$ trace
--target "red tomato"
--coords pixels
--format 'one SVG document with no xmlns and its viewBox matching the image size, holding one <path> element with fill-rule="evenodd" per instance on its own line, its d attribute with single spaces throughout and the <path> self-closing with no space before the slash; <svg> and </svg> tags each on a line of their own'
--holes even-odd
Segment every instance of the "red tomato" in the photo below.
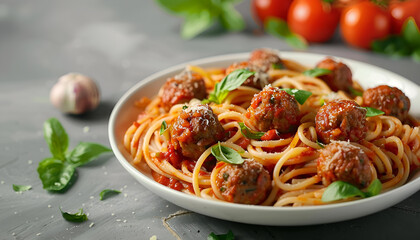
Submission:
<svg viewBox="0 0 420 240">
<path fill-rule="evenodd" d="M 391 22 L 389 13 L 373 3 L 368 1 L 364 1 L 355 4 L 348 7 L 343 11 L 340 22 L 341 33 L 345 41 L 350 45 L 361 48 L 370 49 L 371 45 L 374 40 L 385 38 L 390 34 Z"/>
<path fill-rule="evenodd" d="M 272 17 L 280 18 L 286 21 L 287 17 L 288 10 L 292 1 L 293 0 L 253 0 L 252 3 L 252 8 L 254 15 L 256 18 L 260 23 L 264 23 L 267 18 Z"/>
<path fill-rule="evenodd" d="M 324 2 L 321 0 L 294 0 L 289 9 L 287 21 L 291 30 L 296 33 L 304 37 L 307 41 L 312 42 L 324 42 L 330 39 L 334 33 L 339 21 L 340 14 L 338 9 L 334 8 L 329 4 Z"/>
<path fill-rule="evenodd" d="M 389 11 L 391 15 L 392 31 L 392 32 L 397 34 L 401 32 L 402 27 L 405 21 L 409 16 L 413 17 L 419 27 L 420 23 L 420 0 L 408 0 L 410 1 L 398 2 L 392 2 L 389 8 Z"/>
</svg>

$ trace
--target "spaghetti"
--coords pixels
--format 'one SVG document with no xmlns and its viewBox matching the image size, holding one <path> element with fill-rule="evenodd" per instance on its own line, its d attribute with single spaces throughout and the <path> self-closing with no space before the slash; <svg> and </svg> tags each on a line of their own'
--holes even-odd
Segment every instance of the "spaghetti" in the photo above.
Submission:
<svg viewBox="0 0 420 240">
<path fill-rule="evenodd" d="M 330 82 L 323 76 L 311 77 L 302 73 L 309 68 L 294 61 L 281 59 L 271 51 L 263 49 L 254 51 L 246 63 L 232 65 L 256 71 L 240 86 L 228 92 L 221 103 L 202 104 L 203 97 L 194 96 L 194 92 L 201 92 L 196 79 L 202 79 L 207 94 L 215 91 L 216 84 L 226 77 L 226 69 L 203 69 L 197 66 L 187 66 L 186 70 L 168 81 L 155 98 L 150 100 L 145 98 L 139 101 L 139 117 L 127 130 L 124 137 L 124 146 L 132 157 L 131 163 L 136 166 L 146 163 L 156 181 L 174 189 L 203 198 L 221 201 L 272 206 L 298 206 L 327 204 L 321 198 L 326 188 L 332 181 L 347 180 L 361 188 L 366 188 L 373 179 L 380 179 L 384 191 L 400 186 L 406 182 L 411 172 L 420 166 L 420 134 L 417 120 L 409 115 L 404 120 L 390 115 L 379 115 L 366 118 L 364 110 L 360 110 L 366 99 L 355 92 L 365 92 L 353 79 L 342 80 L 347 84 L 335 84 L 339 89 L 335 92 L 331 90 Z M 320 123 L 319 115 L 322 108 L 341 101 L 351 101 L 364 117 L 360 135 L 355 134 L 356 129 L 351 122 L 355 115 L 340 110 L 328 112 L 331 121 L 331 117 L 344 118 L 336 128 L 326 130 L 332 123 Z M 228 148 L 238 153 L 245 161 L 239 165 L 215 160 L 211 150 L 218 142 L 223 149 Z M 282 93 L 285 88 L 309 91 L 313 94 L 302 104 L 296 104 Z M 253 133 L 260 132 L 262 137 L 249 138 L 241 132 L 241 122 Z M 340 67 L 336 64 L 327 75 L 334 78 Z M 321 140 L 320 131 L 328 132 L 330 138 Z M 267 81 L 270 85 L 258 90 L 258 84 Z M 349 159 L 353 150 L 359 162 Z M 336 166 L 324 171 L 320 165 Z M 297 123 L 289 119 L 292 114 L 297 118 Z M 279 106 L 289 110 L 279 113 Z M 344 160 L 351 168 L 340 165 Z M 268 122 L 268 114 L 275 112 Z M 265 104 L 264 92 L 269 97 Z M 357 198 L 353 197 L 341 201 L 349 201 Z M 181 91 L 175 87 L 181 85 Z M 360 161 L 365 156 L 366 162 Z"/>
</svg>

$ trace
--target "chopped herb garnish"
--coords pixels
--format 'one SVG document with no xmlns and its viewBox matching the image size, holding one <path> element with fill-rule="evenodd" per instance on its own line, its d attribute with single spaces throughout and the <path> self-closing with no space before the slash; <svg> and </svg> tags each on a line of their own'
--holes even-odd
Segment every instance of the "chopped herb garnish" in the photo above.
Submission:
<svg viewBox="0 0 420 240">
<path fill-rule="evenodd" d="M 165 131 L 166 131 L 168 126 L 167 125 L 166 121 L 164 121 L 166 120 L 162 121 L 160 131 L 159 132 L 161 136 Z"/>
<path fill-rule="evenodd" d="M 102 193 L 98 194 L 100 195 L 100 199 L 101 201 L 106 199 L 107 198 L 121 193 L 121 192 L 117 190 L 107 189 L 106 189 L 100 192 Z"/>
<path fill-rule="evenodd" d="M 237 124 L 239 124 L 242 135 L 249 139 L 254 139 L 258 140 L 266 133 L 262 132 L 257 132 L 253 131 L 247 127 L 244 123 L 240 122 Z"/>
<path fill-rule="evenodd" d="M 367 110 L 366 115 L 366 117 L 371 117 L 381 115 L 385 114 L 384 113 L 383 111 L 373 108 L 369 107 L 361 107 Z"/>
<path fill-rule="evenodd" d="M 13 190 L 16 192 L 20 192 L 27 191 L 33 188 L 32 187 L 31 185 L 19 185 L 13 184 Z"/>
<path fill-rule="evenodd" d="M 284 64 L 280 63 L 272 63 L 272 68 L 275 69 L 285 69 L 285 68 Z"/>
<path fill-rule="evenodd" d="M 352 95 L 357 96 L 363 96 L 363 92 L 355 89 L 352 87 L 350 87 L 349 90 Z"/>
<path fill-rule="evenodd" d="M 216 234 L 212 232 L 212 234 L 211 232 L 207 238 L 207 240 L 234 240 L 235 238 L 233 233 L 230 229 L 229 232 L 225 234 L 216 235 Z"/>
<path fill-rule="evenodd" d="M 326 145 L 318 141 L 316 141 L 317 145 L 321 147 L 321 148 L 325 148 Z"/>
<path fill-rule="evenodd" d="M 314 69 L 310 69 L 303 72 L 304 75 L 311 77 L 318 77 L 324 75 L 326 75 L 332 72 L 331 70 L 322 68 L 312 68 Z"/>
<path fill-rule="evenodd" d="M 67 212 L 63 212 L 60 207 L 60 209 L 61 213 L 64 219 L 70 222 L 83 222 L 88 220 L 88 219 L 87 215 L 83 213 L 83 209 L 80 209 L 79 212 L 72 214 Z"/>
<path fill-rule="evenodd" d="M 188 106 L 187 105 L 183 105 L 182 108 L 184 110 L 188 108 Z"/>
<path fill-rule="evenodd" d="M 211 149 L 211 152 L 214 157 L 216 157 L 217 160 L 220 161 L 232 164 L 242 164 L 244 161 L 240 154 L 233 149 L 225 146 L 222 146 L 219 141 L 218 144 L 214 145 Z"/>
</svg>

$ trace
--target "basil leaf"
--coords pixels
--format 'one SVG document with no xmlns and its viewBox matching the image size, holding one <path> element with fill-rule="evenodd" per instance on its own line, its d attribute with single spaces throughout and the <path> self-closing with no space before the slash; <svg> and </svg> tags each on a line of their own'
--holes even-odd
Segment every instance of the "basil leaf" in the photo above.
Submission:
<svg viewBox="0 0 420 240">
<path fill-rule="evenodd" d="M 310 69 L 303 72 L 304 75 L 311 77 L 316 77 L 324 75 L 326 75 L 332 72 L 331 70 L 322 68 L 312 68 L 314 69 Z"/>
<path fill-rule="evenodd" d="M 61 213 L 63 218 L 68 221 L 71 222 L 83 222 L 88 220 L 88 219 L 87 215 L 83 213 L 83 209 L 80 209 L 79 212 L 72 214 L 67 212 L 63 212 L 61 208 L 60 207 L 60 211 Z"/>
<path fill-rule="evenodd" d="M 215 233 L 211 232 L 207 238 L 207 240 L 234 240 L 235 238 L 233 233 L 230 229 L 229 232 L 225 234 L 216 235 Z"/>
<path fill-rule="evenodd" d="M 75 167 L 69 164 L 58 159 L 52 158 L 47 158 L 40 162 L 37 170 L 40 178 L 42 182 L 44 189 L 52 191 L 58 191 L 64 189 L 69 183 L 75 171 Z"/>
<path fill-rule="evenodd" d="M 208 97 L 207 101 L 212 102 L 219 104 L 226 98 L 229 92 L 236 89 L 244 83 L 246 79 L 247 79 L 256 73 L 245 69 L 238 69 L 232 72 L 222 79 L 222 81 L 216 84 L 213 92 L 209 94 L 209 99 Z"/>
<path fill-rule="evenodd" d="M 318 141 L 316 141 L 317 145 L 321 147 L 321 148 L 325 148 L 326 145 Z"/>
<path fill-rule="evenodd" d="M 44 137 L 54 158 L 59 159 L 63 161 L 65 160 L 65 154 L 67 150 L 69 142 L 68 136 L 65 130 L 59 121 L 55 118 L 49 118 L 44 124 Z"/>
<path fill-rule="evenodd" d="M 405 22 L 402 29 L 402 33 L 401 33 L 404 39 L 409 45 L 410 47 L 414 49 L 416 48 L 420 48 L 420 32 L 418 27 L 413 17 L 409 17 Z"/>
<path fill-rule="evenodd" d="M 162 122 L 160 130 L 159 134 L 160 133 L 161 136 L 164 132 L 164 130 L 165 132 L 167 128 L 167 124 L 165 120 L 163 121 Z M 183 108 L 184 110 L 184 107 Z"/>
<path fill-rule="evenodd" d="M 352 95 L 357 96 L 363 96 L 363 92 L 355 89 L 352 87 L 350 87 L 349 90 Z"/>
<path fill-rule="evenodd" d="M 200 12 L 188 15 L 186 18 L 181 30 L 181 36 L 186 39 L 190 39 L 205 31 L 207 29 L 213 24 L 215 20 L 215 16 L 212 15 L 210 11 L 206 10 L 205 10 L 200 11 Z"/>
<path fill-rule="evenodd" d="M 371 117 L 381 115 L 385 114 L 384 113 L 383 111 L 373 108 L 369 107 L 361 107 L 367 110 L 366 115 L 366 117 Z"/>
<path fill-rule="evenodd" d="M 16 192 L 20 192 L 27 191 L 33 188 L 32 187 L 31 185 L 17 185 L 13 184 L 13 190 Z"/>
<path fill-rule="evenodd" d="M 98 194 L 100 195 L 100 199 L 101 201 L 106 199 L 107 198 L 121 193 L 121 192 L 117 190 L 107 189 L 106 189 L 100 192 L 102 193 Z"/>
<path fill-rule="evenodd" d="M 420 62 L 420 48 L 419 48 L 413 52 L 412 55 L 412 59 L 417 62 Z"/>
<path fill-rule="evenodd" d="M 111 149 L 99 144 L 87 142 L 81 142 L 68 154 L 67 158 L 67 162 L 71 163 L 74 167 L 77 167 L 85 164 L 91 161 L 96 158 L 100 155 L 107 152 L 111 152 Z"/>
<path fill-rule="evenodd" d="M 325 189 L 325 190 L 322 196 L 322 201 L 325 202 L 335 201 L 348 198 L 357 196 L 364 197 L 365 197 L 365 193 L 363 192 L 355 186 L 349 183 L 342 181 L 336 181 L 332 183 Z"/>
<path fill-rule="evenodd" d="M 241 15 L 234 7 L 231 3 L 222 3 L 222 9 L 221 13 L 220 20 L 224 28 L 230 31 L 239 31 L 244 29 L 245 25 L 245 23 Z"/>
<path fill-rule="evenodd" d="M 305 39 L 301 36 L 292 32 L 289 28 L 286 21 L 283 20 L 279 18 L 273 18 L 271 17 L 266 20 L 264 27 L 266 32 L 272 35 L 281 39 L 284 39 L 288 44 L 294 48 L 299 49 L 306 49 L 307 47 L 307 43 Z"/>
<path fill-rule="evenodd" d="M 372 181 L 372 182 L 369 186 L 366 193 L 368 197 L 374 196 L 379 194 L 381 192 L 382 188 L 382 184 L 379 179 L 376 179 Z"/>
<path fill-rule="evenodd" d="M 219 161 L 220 161 L 232 164 L 242 164 L 244 161 L 244 159 L 240 156 L 241 155 L 234 150 L 234 149 L 227 147 L 221 145 L 219 141 L 218 144 L 213 146 L 211 149 L 211 152 L 214 157 Z"/>
<path fill-rule="evenodd" d="M 409 46 L 405 40 L 401 36 L 393 35 L 385 39 L 381 40 L 376 40 L 372 42 L 372 50 L 375 52 L 381 53 L 392 56 L 397 57 L 405 56 L 410 55 L 411 50 Z"/>
<path fill-rule="evenodd" d="M 183 106 L 182 107 L 183 111 L 184 110 L 188 108 L 188 107 L 189 106 L 185 105 Z"/>
<path fill-rule="evenodd" d="M 283 65 L 285 64 L 279 63 L 272 63 L 272 68 L 275 69 L 284 69 L 287 68 Z"/>
<path fill-rule="evenodd" d="M 284 88 L 280 90 L 282 90 L 286 91 L 289 95 L 293 96 L 299 104 L 303 105 L 308 98 L 312 95 L 312 93 L 308 91 L 296 89 Z"/>
<path fill-rule="evenodd" d="M 258 140 L 266 133 L 262 132 L 257 132 L 253 131 L 247 127 L 244 123 L 240 122 L 237 124 L 239 124 L 242 135 L 249 139 L 256 139 Z"/>
</svg>

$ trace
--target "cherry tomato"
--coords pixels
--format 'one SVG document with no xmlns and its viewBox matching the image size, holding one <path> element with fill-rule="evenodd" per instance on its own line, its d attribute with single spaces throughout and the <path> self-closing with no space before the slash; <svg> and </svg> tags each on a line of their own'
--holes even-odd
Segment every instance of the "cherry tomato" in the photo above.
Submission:
<svg viewBox="0 0 420 240">
<path fill-rule="evenodd" d="M 340 23 L 341 32 L 344 39 L 350 45 L 361 48 L 370 49 L 371 45 L 374 40 L 385 38 L 390 34 L 391 24 L 390 14 L 373 3 L 368 1 L 364 1 L 351 5 L 344 10 L 341 16 Z"/>
<path fill-rule="evenodd" d="M 280 18 L 286 21 L 287 17 L 288 10 L 292 1 L 293 0 L 253 0 L 252 3 L 252 7 L 253 13 L 257 21 L 261 22 L 259 23 L 264 23 L 267 18 L 272 17 Z"/>
<path fill-rule="evenodd" d="M 287 21 L 291 30 L 296 33 L 304 37 L 307 41 L 312 42 L 324 42 L 330 39 L 334 33 L 339 21 L 340 15 L 338 9 L 334 8 L 329 4 L 321 0 L 294 0 L 289 9 Z"/>
<path fill-rule="evenodd" d="M 410 1 L 396 2 L 392 2 L 389 8 L 389 11 L 391 15 L 392 31 L 392 32 L 397 34 L 401 32 L 402 27 L 405 21 L 409 16 L 413 17 L 419 27 L 420 23 L 420 0 L 408 0 Z"/>
</svg>

